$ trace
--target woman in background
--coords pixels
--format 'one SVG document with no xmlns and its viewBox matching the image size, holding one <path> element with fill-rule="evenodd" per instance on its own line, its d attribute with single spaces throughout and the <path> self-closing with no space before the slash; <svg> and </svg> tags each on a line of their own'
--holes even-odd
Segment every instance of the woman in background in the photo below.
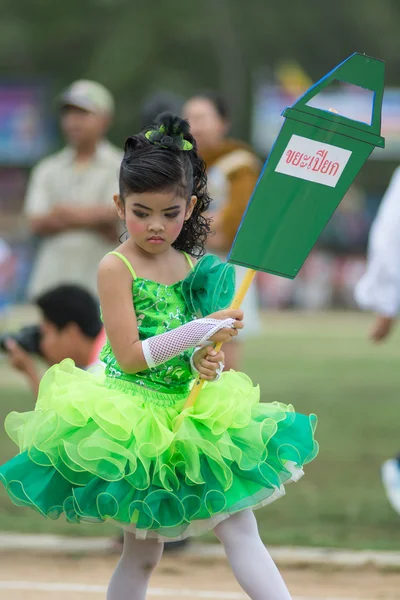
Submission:
<svg viewBox="0 0 400 600">
<path fill-rule="evenodd" d="M 208 186 L 210 196 L 212 200 L 210 211 L 212 218 L 212 233 L 209 237 L 207 244 L 208 251 L 218 254 L 225 261 L 260 173 L 261 163 L 249 146 L 240 141 L 227 137 L 230 127 L 228 108 L 224 98 L 215 93 L 206 92 L 195 96 L 188 100 L 183 109 L 184 117 L 188 119 L 200 153 L 207 166 Z M 242 306 L 247 315 L 245 336 L 253 335 L 260 330 L 260 320 L 256 287 L 253 283 Z M 238 369 L 240 358 L 239 342 L 234 341 L 225 350 L 226 370 Z M 237 285 L 239 286 L 247 269 L 242 267 L 237 267 Z"/>
</svg>

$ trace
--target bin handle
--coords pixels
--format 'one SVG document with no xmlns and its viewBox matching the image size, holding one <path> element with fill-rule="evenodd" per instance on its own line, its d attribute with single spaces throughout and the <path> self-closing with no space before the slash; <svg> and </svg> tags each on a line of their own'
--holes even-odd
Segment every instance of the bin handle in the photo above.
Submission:
<svg viewBox="0 0 400 600">
<path fill-rule="evenodd" d="M 354 53 L 308 90 L 291 108 L 307 112 L 319 117 L 323 117 L 336 123 L 341 122 L 380 136 L 381 132 L 381 116 L 384 88 L 385 62 L 371 57 L 364 54 Z M 363 123 L 343 116 L 307 105 L 312 99 L 335 80 L 355 85 L 374 92 L 371 124 Z"/>
</svg>

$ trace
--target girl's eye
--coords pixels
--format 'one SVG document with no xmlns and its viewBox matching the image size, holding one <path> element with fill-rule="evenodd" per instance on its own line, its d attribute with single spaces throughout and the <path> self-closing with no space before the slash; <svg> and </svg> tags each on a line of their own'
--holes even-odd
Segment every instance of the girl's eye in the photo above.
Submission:
<svg viewBox="0 0 400 600">
<path fill-rule="evenodd" d="M 166 213 L 165 216 L 169 219 L 173 219 L 178 217 L 180 213 L 178 212 L 176 213 Z"/>
<path fill-rule="evenodd" d="M 149 215 L 145 213 L 140 211 L 134 210 L 133 213 L 139 218 L 144 218 L 148 216 Z"/>
</svg>

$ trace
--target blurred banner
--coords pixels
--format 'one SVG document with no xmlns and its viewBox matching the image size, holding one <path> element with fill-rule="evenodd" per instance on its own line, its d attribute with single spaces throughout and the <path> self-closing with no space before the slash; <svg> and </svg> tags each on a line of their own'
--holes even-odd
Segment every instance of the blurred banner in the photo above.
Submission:
<svg viewBox="0 0 400 600">
<path fill-rule="evenodd" d="M 286 107 L 292 105 L 297 98 L 296 91 L 301 93 L 308 88 L 305 84 L 307 80 L 306 76 L 301 77 L 298 71 L 286 67 L 282 73 L 282 67 L 274 74 L 273 81 L 268 81 L 258 78 L 254 92 L 254 105 L 252 123 L 252 142 L 257 151 L 264 156 L 268 155 L 283 123 L 283 119 L 280 115 Z M 330 86 L 315 98 L 311 105 L 326 110 L 333 108 L 342 115 L 366 123 L 370 123 L 373 98 L 373 93 L 362 88 L 338 82 L 336 86 Z M 371 159 L 382 160 L 395 160 L 400 159 L 400 88 L 386 88 L 384 97 L 382 113 L 382 135 L 386 140 L 386 149 L 372 152 Z M 300 89 L 303 81 L 304 87 Z"/>
<path fill-rule="evenodd" d="M 0 80 L 0 313 L 10 304 L 19 299 L 23 299 L 27 280 L 30 272 L 33 258 L 35 241 L 28 231 L 23 214 L 23 204 L 30 169 L 54 147 L 54 130 L 49 108 L 49 97 L 47 85 L 32 80 L 13 82 Z"/>
<path fill-rule="evenodd" d="M 23 166 L 30 167 L 49 152 L 52 142 L 51 120 L 49 118 L 46 86 L 39 84 L 0 82 L 0 166 Z"/>
</svg>

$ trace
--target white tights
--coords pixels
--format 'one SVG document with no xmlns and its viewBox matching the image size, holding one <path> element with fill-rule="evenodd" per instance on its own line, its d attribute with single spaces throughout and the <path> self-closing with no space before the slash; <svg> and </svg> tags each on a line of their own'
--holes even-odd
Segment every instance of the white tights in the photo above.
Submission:
<svg viewBox="0 0 400 600">
<path fill-rule="evenodd" d="M 237 581 L 252 600 L 292 600 L 288 590 L 277 568 L 261 540 L 259 536 L 256 520 L 251 510 L 245 510 L 230 517 L 216 526 L 215 533 L 224 546 L 227 557 Z M 149 580 L 152 572 L 160 560 L 164 545 L 155 540 L 137 540 L 133 534 L 125 532 L 124 546 L 123 553 L 109 584 L 107 600 L 145 600 Z"/>
<path fill-rule="evenodd" d="M 217 525 L 214 531 L 216 535 L 222 543 L 232 570 L 239 584 L 252 600 L 292 600 L 289 592 L 275 564 L 259 536 L 257 523 L 252 510 L 245 510 L 234 515 Z"/>
<path fill-rule="evenodd" d="M 134 534 L 125 532 L 124 537 L 124 542 L 122 555 L 110 581 L 107 594 L 107 600 L 145 600 L 147 589 L 150 577 L 153 571 L 161 559 L 164 545 L 156 540 L 152 539 L 146 540 L 137 540 Z"/>
</svg>

